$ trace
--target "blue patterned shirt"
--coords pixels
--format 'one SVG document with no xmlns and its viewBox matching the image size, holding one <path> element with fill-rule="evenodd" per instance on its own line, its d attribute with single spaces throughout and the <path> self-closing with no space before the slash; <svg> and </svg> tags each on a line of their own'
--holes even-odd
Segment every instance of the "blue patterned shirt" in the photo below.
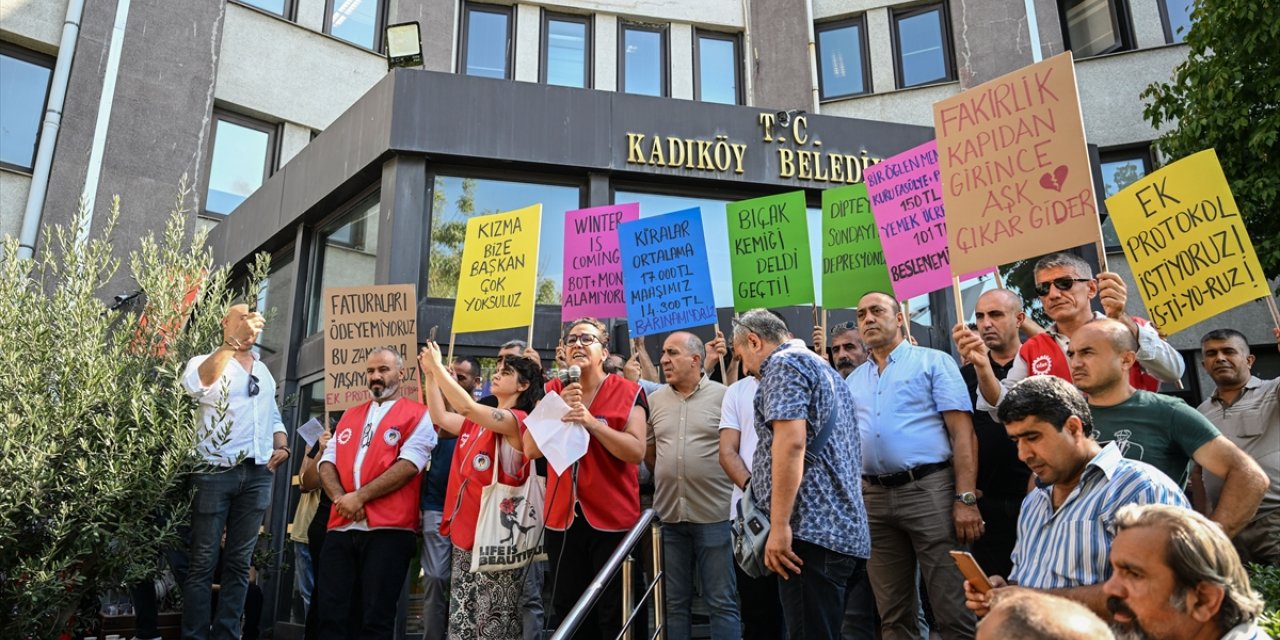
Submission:
<svg viewBox="0 0 1280 640">
<path fill-rule="evenodd" d="M 807 446 L 821 429 L 830 411 L 837 411 L 838 416 L 829 439 L 818 455 L 816 464 L 805 468 L 796 499 L 790 524 L 793 537 L 839 553 L 865 559 L 870 556 L 870 538 L 861 490 L 861 450 L 853 413 L 852 398 L 836 370 L 808 349 L 789 342 L 781 345 L 762 362 L 760 386 L 754 401 L 755 425 L 759 440 L 752 463 L 751 488 L 760 508 L 768 513 L 772 494 L 772 425 L 773 421 L 806 420 Z"/>
<path fill-rule="evenodd" d="M 1109 529 L 1117 511 L 1124 505 L 1158 503 L 1190 508 L 1179 487 L 1162 472 L 1148 464 L 1124 458 L 1115 444 L 1108 444 L 1087 465 L 1078 484 L 1055 513 L 1052 504 L 1052 485 L 1035 488 L 1024 500 L 1018 522 L 1018 535 L 1012 558 L 1014 566 L 1009 579 L 1020 585 L 1039 589 L 1062 588 L 1094 585 L 1104 582 L 1111 574 L 1109 555 L 1113 537 Z"/>
<path fill-rule="evenodd" d="M 935 349 L 915 346 L 904 340 L 889 354 L 884 372 L 880 372 L 873 357 L 849 374 L 846 381 L 854 399 L 857 422 L 865 448 L 862 474 L 877 475 L 901 472 L 926 464 L 943 462 L 952 458 L 950 438 L 941 413 L 947 411 L 973 411 L 967 387 L 958 367 L 949 354 Z"/>
</svg>

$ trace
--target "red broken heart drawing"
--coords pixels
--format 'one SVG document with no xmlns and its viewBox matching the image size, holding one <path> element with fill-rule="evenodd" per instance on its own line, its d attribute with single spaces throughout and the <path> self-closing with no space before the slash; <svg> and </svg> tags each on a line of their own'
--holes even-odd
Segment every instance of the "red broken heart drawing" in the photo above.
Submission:
<svg viewBox="0 0 1280 640">
<path fill-rule="evenodd" d="M 1040 179 L 1040 185 L 1045 188 L 1060 192 L 1064 185 L 1065 180 L 1068 174 L 1068 167 L 1065 165 L 1060 165 L 1050 173 L 1043 174 Z"/>
</svg>

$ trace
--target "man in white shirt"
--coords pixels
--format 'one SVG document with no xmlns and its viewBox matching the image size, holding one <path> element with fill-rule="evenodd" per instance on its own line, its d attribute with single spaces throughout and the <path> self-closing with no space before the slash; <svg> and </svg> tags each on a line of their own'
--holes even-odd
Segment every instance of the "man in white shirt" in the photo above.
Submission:
<svg viewBox="0 0 1280 640">
<path fill-rule="evenodd" d="M 404 372 L 403 357 L 395 351 L 383 348 L 372 351 L 366 361 L 366 382 L 374 399 L 345 410 L 319 465 L 322 486 L 333 503 L 321 558 L 322 571 L 315 600 L 319 610 L 319 638 L 391 639 L 394 633 L 397 603 L 409 564 L 417 544 L 416 533 L 420 526 L 420 483 L 416 478 L 427 463 L 438 439 L 425 406 L 411 399 L 398 397 Z"/>
<path fill-rule="evenodd" d="M 197 450 L 208 467 L 192 476 L 195 492 L 192 506 L 190 567 L 183 589 L 182 637 L 193 640 L 239 640 L 252 553 L 271 495 L 273 470 L 289 458 L 286 436 L 275 397 L 276 388 L 273 376 L 250 349 L 265 325 L 263 317 L 242 303 L 230 306 L 222 321 L 223 341 L 212 353 L 194 357 L 187 364 L 182 382 L 188 393 L 198 401 L 203 425 Z M 221 554 L 222 568 L 217 615 L 211 611 L 213 575 Z M 225 548 L 219 550 L 225 529 Z"/>
</svg>

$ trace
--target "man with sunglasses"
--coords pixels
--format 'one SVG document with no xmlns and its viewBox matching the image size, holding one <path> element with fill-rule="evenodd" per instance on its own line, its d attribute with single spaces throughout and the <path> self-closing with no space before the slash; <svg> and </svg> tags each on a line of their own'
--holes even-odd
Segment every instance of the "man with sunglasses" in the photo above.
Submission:
<svg viewBox="0 0 1280 640">
<path fill-rule="evenodd" d="M 1074 331 L 1097 317 L 1111 318 L 1125 325 L 1138 343 L 1137 362 L 1130 372 L 1130 383 L 1137 389 L 1156 391 L 1161 382 L 1175 384 L 1181 379 L 1185 366 L 1181 355 L 1158 334 L 1154 326 L 1142 319 L 1128 315 L 1126 311 L 1127 293 L 1123 279 L 1115 273 L 1102 272 L 1094 279 L 1090 265 L 1079 257 L 1064 252 L 1041 257 L 1034 266 L 1036 292 L 1047 315 L 1054 323 L 1048 330 L 1027 340 L 1022 346 L 1007 376 L 1000 381 L 991 370 L 978 371 L 979 395 L 974 409 L 993 412 L 1009 389 L 1030 375 L 1052 375 L 1071 381 L 1071 374 L 1066 355 Z M 969 350 L 961 353 L 971 362 L 985 357 L 980 341 L 966 341 Z M 953 328 L 953 337 L 959 345 L 969 331 L 962 323 Z M 1091 310 L 1090 301 L 1096 297 L 1100 299 L 1104 312 L 1100 314 Z"/>
<path fill-rule="evenodd" d="M 251 558 L 271 495 L 273 471 L 289 458 L 286 433 L 275 398 L 275 379 L 251 349 L 266 324 L 261 314 L 251 311 L 247 304 L 230 305 L 222 321 L 223 341 L 212 353 L 193 357 L 187 364 L 183 379 L 186 390 L 199 404 L 203 427 L 197 449 L 207 468 L 192 475 L 195 491 L 192 508 L 190 568 L 183 586 L 183 638 L 226 640 L 239 639 Z M 213 575 L 221 554 L 223 560 L 217 613 L 211 612 Z M 225 548 L 219 550 L 225 528 Z"/>
</svg>

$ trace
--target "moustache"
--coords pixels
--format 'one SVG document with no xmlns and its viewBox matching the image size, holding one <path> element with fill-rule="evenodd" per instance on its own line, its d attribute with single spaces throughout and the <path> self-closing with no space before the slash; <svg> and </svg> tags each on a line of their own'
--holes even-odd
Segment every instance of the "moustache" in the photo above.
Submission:
<svg viewBox="0 0 1280 640">
<path fill-rule="evenodd" d="M 852 367 L 855 363 L 851 358 L 847 357 L 841 357 L 836 361 L 837 367 L 847 366 Z"/>
<path fill-rule="evenodd" d="M 1113 614 L 1122 613 L 1132 618 L 1136 619 L 1135 615 L 1132 611 L 1122 600 L 1115 596 L 1109 596 L 1105 602 L 1107 610 Z"/>
</svg>

